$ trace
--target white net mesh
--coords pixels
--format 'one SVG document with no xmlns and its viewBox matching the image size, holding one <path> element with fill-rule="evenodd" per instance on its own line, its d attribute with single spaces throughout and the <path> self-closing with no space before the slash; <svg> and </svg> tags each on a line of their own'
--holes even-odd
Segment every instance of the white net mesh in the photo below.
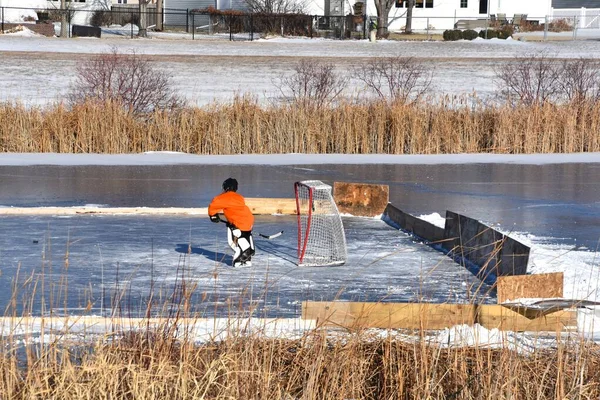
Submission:
<svg viewBox="0 0 600 400">
<path fill-rule="evenodd" d="M 342 221 L 331 193 L 331 186 L 327 185 L 320 181 L 302 181 L 295 184 L 296 193 L 298 218 L 298 266 L 319 266 L 340 265 L 345 263 L 347 258 L 346 241 Z"/>
</svg>

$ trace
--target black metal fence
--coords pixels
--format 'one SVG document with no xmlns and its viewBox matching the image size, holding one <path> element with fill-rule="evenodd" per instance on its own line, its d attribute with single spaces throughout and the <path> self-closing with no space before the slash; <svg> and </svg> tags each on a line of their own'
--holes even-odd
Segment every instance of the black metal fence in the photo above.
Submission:
<svg viewBox="0 0 600 400">
<path fill-rule="evenodd" d="M 320 37 L 340 39 L 363 39 L 367 37 L 367 32 L 364 21 L 368 20 L 366 16 L 328 16 L 288 15 L 243 14 L 239 15 L 225 14 L 212 14 L 200 12 L 191 12 L 191 32 L 194 39 L 198 35 L 214 35 L 225 36 L 230 40 L 252 40 L 270 35 L 275 35 L 287 37 L 304 37 L 311 38 Z"/>
<path fill-rule="evenodd" d="M 205 36 L 212 36 L 230 40 L 253 40 L 271 35 L 303 37 L 311 38 L 320 37 L 340 39 L 363 39 L 368 37 L 367 15 L 328 16 L 289 14 L 256 14 L 237 11 L 217 11 L 165 8 L 159 13 L 155 5 L 148 5 L 146 12 L 146 24 L 149 31 L 155 30 L 162 20 L 163 30 L 183 32 L 190 34 L 193 40 Z M 85 25 L 100 27 L 114 33 L 117 27 L 127 27 L 120 30 L 121 34 L 133 37 L 137 35 L 141 18 L 139 5 L 118 5 L 109 10 L 96 10 L 73 7 L 63 10 L 57 8 L 47 9 L 18 8 L 14 7 L 0 7 L 0 28 L 4 30 L 5 15 L 10 11 L 21 10 L 37 14 L 37 18 L 29 17 L 27 23 L 39 24 L 60 21 L 63 14 L 67 15 L 67 21 L 83 25 L 81 21 L 86 20 Z"/>
</svg>

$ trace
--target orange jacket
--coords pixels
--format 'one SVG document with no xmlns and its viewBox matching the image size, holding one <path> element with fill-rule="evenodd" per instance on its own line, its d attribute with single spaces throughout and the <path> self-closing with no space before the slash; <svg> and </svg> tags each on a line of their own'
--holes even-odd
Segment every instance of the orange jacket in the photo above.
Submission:
<svg viewBox="0 0 600 400">
<path fill-rule="evenodd" d="M 254 218 L 250 210 L 245 203 L 244 197 L 237 193 L 232 191 L 227 191 L 213 198 L 208 208 L 208 213 L 210 217 L 222 211 L 226 217 L 227 221 L 242 231 L 249 231 L 253 228 Z"/>
</svg>

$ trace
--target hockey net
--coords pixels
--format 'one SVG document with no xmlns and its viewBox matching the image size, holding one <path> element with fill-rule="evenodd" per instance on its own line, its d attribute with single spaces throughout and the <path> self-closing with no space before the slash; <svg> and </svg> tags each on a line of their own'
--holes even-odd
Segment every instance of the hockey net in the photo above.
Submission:
<svg viewBox="0 0 600 400">
<path fill-rule="evenodd" d="M 342 221 L 331 192 L 331 187 L 318 180 L 295 182 L 295 190 L 298 225 L 298 266 L 328 266 L 345 264 L 347 257 L 346 241 Z"/>
</svg>

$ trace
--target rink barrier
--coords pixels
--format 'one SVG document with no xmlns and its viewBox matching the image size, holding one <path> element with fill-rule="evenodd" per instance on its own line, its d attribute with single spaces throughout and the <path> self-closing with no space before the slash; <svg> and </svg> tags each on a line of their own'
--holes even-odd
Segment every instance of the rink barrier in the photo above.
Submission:
<svg viewBox="0 0 600 400">
<path fill-rule="evenodd" d="M 540 313 L 537 317 L 529 318 L 516 311 L 502 305 L 486 304 L 407 303 L 346 302 L 342 301 L 324 302 L 308 301 L 302 303 L 302 318 L 308 320 L 315 320 L 316 327 L 337 327 L 354 330 L 371 328 L 386 329 L 438 330 L 460 325 L 472 326 L 478 324 L 487 329 L 497 329 L 502 331 L 523 332 L 564 332 L 577 330 L 577 311 L 573 308 L 557 310 L 547 313 Z"/>
<path fill-rule="evenodd" d="M 383 218 L 389 225 L 390 223 L 398 228 L 408 232 L 428 243 L 441 243 L 444 239 L 444 229 L 414 216 L 401 210 L 389 203 L 383 213 Z"/>
<path fill-rule="evenodd" d="M 442 246 L 449 254 L 463 258 L 480 267 L 478 276 L 484 280 L 490 277 L 517 275 L 526 275 L 530 251 L 529 247 L 478 221 L 472 218 L 449 211 L 447 211 Z"/>
<path fill-rule="evenodd" d="M 445 224 L 444 229 L 403 211 L 389 203 L 383 213 L 383 219 L 386 223 L 410 233 L 428 244 L 439 247 L 459 263 L 466 261 L 474 265 L 477 269 L 476 273 L 479 278 L 493 284 L 499 276 L 526 275 L 530 249 L 529 247 L 474 219 L 450 211 L 446 212 Z"/>
</svg>

